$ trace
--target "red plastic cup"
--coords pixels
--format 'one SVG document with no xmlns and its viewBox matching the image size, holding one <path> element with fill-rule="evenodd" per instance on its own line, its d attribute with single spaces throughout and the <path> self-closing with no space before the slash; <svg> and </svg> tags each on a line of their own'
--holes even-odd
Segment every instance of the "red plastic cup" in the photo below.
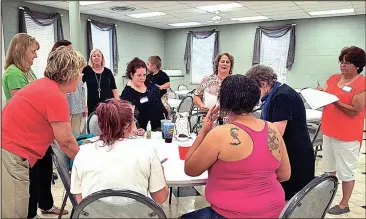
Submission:
<svg viewBox="0 0 366 219">
<path fill-rule="evenodd" d="M 178 148 L 179 152 L 179 156 L 181 160 L 185 160 L 186 157 L 189 150 L 190 150 L 191 146 L 192 145 L 183 144 L 185 145 L 181 144 L 183 145 L 179 145 Z"/>
</svg>

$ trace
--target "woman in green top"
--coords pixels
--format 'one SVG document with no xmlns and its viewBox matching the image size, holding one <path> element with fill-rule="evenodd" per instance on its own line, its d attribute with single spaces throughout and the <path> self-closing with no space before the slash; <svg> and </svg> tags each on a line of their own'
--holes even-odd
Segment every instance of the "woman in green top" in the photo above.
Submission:
<svg viewBox="0 0 366 219">
<path fill-rule="evenodd" d="M 34 59 L 37 58 L 37 51 L 40 47 L 38 41 L 33 37 L 25 33 L 18 33 L 13 38 L 9 46 L 5 62 L 5 71 L 3 75 L 3 89 L 7 101 L 12 97 L 21 89 L 33 81 L 37 79 L 36 76 L 31 69 Z M 51 149 L 49 149 L 42 159 L 38 160 L 36 164 L 30 169 L 30 179 L 28 217 L 26 218 L 37 218 L 37 206 L 40 208 L 42 213 L 60 214 L 60 209 L 54 206 L 54 203 L 51 191 L 51 182 L 53 170 L 51 153 Z M 65 210 L 64 210 L 63 214 L 69 213 Z"/>
<path fill-rule="evenodd" d="M 33 37 L 25 33 L 17 33 L 13 38 L 8 49 L 8 51 L 5 62 L 5 71 L 3 75 L 3 88 L 5 96 L 7 101 L 19 90 L 24 87 L 28 84 L 36 79 L 36 75 L 32 72 L 31 67 L 33 65 L 33 61 L 37 56 L 36 52 L 39 48 L 39 44 L 37 40 Z"/>
</svg>

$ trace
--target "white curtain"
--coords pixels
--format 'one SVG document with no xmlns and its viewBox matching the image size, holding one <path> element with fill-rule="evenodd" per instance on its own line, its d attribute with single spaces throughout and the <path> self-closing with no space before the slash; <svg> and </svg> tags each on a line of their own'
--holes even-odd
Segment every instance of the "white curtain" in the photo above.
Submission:
<svg viewBox="0 0 366 219">
<path fill-rule="evenodd" d="M 287 71 L 286 65 L 289 47 L 290 41 L 290 37 L 291 31 L 289 31 L 283 36 L 278 38 L 274 38 L 268 37 L 262 33 L 261 38 L 260 59 L 260 63 L 266 65 L 271 66 L 274 70 L 278 77 L 278 81 L 282 83 L 286 83 L 287 79 Z"/>
<path fill-rule="evenodd" d="M 191 69 L 191 83 L 194 84 L 199 84 L 202 80 L 205 77 L 211 74 L 213 74 L 213 62 L 212 62 L 214 54 L 214 49 L 216 34 L 218 33 L 213 33 L 212 35 L 206 38 L 202 39 L 198 39 L 194 37 L 193 38 L 192 42 Z"/>
</svg>

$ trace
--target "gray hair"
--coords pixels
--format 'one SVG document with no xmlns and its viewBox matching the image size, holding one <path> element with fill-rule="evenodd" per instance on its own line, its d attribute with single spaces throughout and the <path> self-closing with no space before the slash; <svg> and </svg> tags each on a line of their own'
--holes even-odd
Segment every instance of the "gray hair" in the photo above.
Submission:
<svg viewBox="0 0 366 219">
<path fill-rule="evenodd" d="M 251 66 L 253 67 L 247 71 L 246 76 L 254 80 L 261 86 L 261 82 L 267 82 L 268 85 L 271 86 L 277 81 L 277 76 L 273 69 L 269 66 L 263 65 L 258 64 L 258 65 Z"/>
</svg>

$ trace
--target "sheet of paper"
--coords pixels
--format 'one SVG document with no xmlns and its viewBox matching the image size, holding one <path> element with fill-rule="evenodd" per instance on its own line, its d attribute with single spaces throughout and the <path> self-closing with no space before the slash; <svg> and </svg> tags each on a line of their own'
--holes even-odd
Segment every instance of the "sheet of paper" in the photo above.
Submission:
<svg viewBox="0 0 366 219">
<path fill-rule="evenodd" d="M 311 88 L 307 88 L 302 90 L 299 92 L 312 109 L 317 109 L 337 101 L 339 100 L 337 96 L 321 91 Z"/>
<path fill-rule="evenodd" d="M 217 96 L 211 94 L 205 91 L 204 94 L 204 101 L 205 106 L 211 109 L 217 102 L 218 100 Z"/>
</svg>

